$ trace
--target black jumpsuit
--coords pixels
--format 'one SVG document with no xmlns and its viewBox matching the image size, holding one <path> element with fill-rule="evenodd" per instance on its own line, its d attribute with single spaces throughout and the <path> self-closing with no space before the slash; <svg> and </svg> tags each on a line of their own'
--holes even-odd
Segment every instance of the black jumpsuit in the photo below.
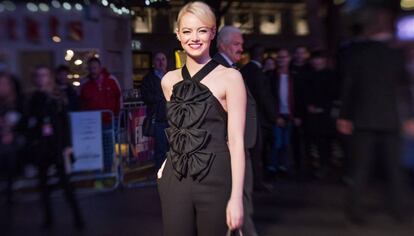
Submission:
<svg viewBox="0 0 414 236">
<path fill-rule="evenodd" d="M 231 171 L 230 156 L 227 144 L 227 113 L 206 85 L 199 82 L 219 64 L 212 60 L 191 78 L 185 65 L 182 69 L 183 80 L 174 85 L 171 99 L 167 104 L 167 115 L 170 127 L 165 131 L 170 145 L 164 170 L 161 178 L 158 182 L 162 208 L 164 228 L 164 235 L 169 236 L 213 236 L 226 235 L 227 230 L 226 219 L 226 207 L 231 193 Z"/>
</svg>

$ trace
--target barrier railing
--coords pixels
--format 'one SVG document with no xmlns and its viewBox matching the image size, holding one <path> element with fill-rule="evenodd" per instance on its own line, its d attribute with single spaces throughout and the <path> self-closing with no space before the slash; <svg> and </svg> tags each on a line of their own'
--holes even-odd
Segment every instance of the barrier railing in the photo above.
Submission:
<svg viewBox="0 0 414 236">
<path fill-rule="evenodd" d="M 143 136 L 142 125 L 146 115 L 146 106 L 143 102 L 139 101 L 137 102 L 132 102 L 125 104 L 120 114 L 119 123 L 119 133 L 117 153 L 120 158 L 121 182 L 124 187 L 139 187 L 154 184 L 154 162 L 153 158 L 154 146 L 154 142 L 153 138 Z"/>
<path fill-rule="evenodd" d="M 70 118 L 74 161 L 74 164 L 67 160 L 65 165 L 71 181 L 77 185 L 77 192 L 90 192 L 111 191 L 119 187 L 137 187 L 151 185 L 155 184 L 155 175 L 153 155 L 154 151 L 154 142 L 153 138 L 144 136 L 142 132 L 142 125 L 146 115 L 146 105 L 142 102 L 132 102 L 125 104 L 117 119 L 112 111 L 108 110 L 73 112 L 69 113 Z M 14 189 L 37 188 L 36 167 L 32 167 L 29 174 L 18 179 L 14 183 Z M 52 167 L 51 176 L 48 183 L 53 184 L 57 183 L 58 179 L 54 177 L 53 168 Z"/>
<path fill-rule="evenodd" d="M 100 110 L 96 111 L 71 112 L 69 115 L 70 119 L 73 155 L 75 161 L 71 164 L 68 158 L 65 158 L 65 167 L 71 181 L 78 184 L 88 182 L 87 187 L 77 188 L 77 189 L 85 192 L 92 191 L 110 191 L 116 189 L 120 184 L 119 159 L 116 155 L 115 148 L 116 143 L 117 121 L 112 111 L 108 110 Z M 29 165 L 25 172 L 25 175 L 15 180 L 13 186 L 13 190 L 36 188 L 38 183 L 36 166 Z M 55 184 L 59 180 L 54 176 L 53 165 L 49 168 L 49 177 L 48 184 Z"/>
<path fill-rule="evenodd" d="M 95 184 L 94 189 L 99 191 L 116 189 L 120 183 L 119 160 L 115 151 L 116 145 L 116 136 L 118 125 L 118 121 L 115 117 L 112 111 L 108 110 L 76 112 L 70 113 L 71 120 L 73 153 L 75 161 L 71 166 L 71 181 L 75 182 L 95 180 Z"/>
</svg>

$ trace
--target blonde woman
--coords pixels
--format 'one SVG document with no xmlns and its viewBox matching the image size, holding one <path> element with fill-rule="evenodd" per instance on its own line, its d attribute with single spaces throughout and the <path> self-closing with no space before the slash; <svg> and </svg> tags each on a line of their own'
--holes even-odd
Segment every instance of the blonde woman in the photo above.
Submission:
<svg viewBox="0 0 414 236">
<path fill-rule="evenodd" d="M 164 226 L 164 235 L 170 236 L 191 236 L 195 235 L 204 236 L 223 236 L 229 230 L 239 229 L 242 225 L 243 219 L 243 204 L 242 199 L 245 163 L 244 148 L 244 137 L 246 98 L 246 92 L 241 74 L 236 70 L 222 66 L 210 58 L 209 51 L 210 45 L 216 33 L 215 17 L 213 12 L 205 3 L 193 2 L 184 6 L 178 14 L 176 35 L 187 55 L 186 63 L 183 68 L 169 72 L 164 76 L 161 83 L 167 103 L 167 115 L 170 126 L 166 131 L 167 136 L 170 146 L 166 159 L 158 174 L 158 183 L 162 206 Z"/>
</svg>

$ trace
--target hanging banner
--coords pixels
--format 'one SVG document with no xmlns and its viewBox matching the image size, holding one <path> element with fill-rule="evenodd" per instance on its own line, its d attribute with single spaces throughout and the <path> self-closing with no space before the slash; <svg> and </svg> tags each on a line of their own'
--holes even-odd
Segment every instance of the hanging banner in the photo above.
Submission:
<svg viewBox="0 0 414 236">
<path fill-rule="evenodd" d="M 135 109 L 130 110 L 128 116 L 129 127 L 130 145 L 131 154 L 130 158 L 129 158 L 131 162 L 144 161 L 151 160 L 153 156 L 153 150 L 154 142 L 153 138 L 149 138 L 144 136 L 143 137 L 142 128 L 143 121 L 146 115 L 146 106 L 142 106 Z"/>
<path fill-rule="evenodd" d="M 57 37 L 61 38 L 61 36 L 59 32 L 59 28 L 60 24 L 58 18 L 54 16 L 53 16 L 49 18 L 49 23 L 50 31 L 49 36 L 50 38 Z"/>
<path fill-rule="evenodd" d="M 75 160 L 72 167 L 72 171 L 75 172 L 83 171 L 102 170 L 103 168 L 103 154 L 102 123 L 101 119 L 102 115 L 101 112 L 74 112 L 70 113 L 71 128 L 72 134 L 72 140 L 73 152 Z"/>
</svg>

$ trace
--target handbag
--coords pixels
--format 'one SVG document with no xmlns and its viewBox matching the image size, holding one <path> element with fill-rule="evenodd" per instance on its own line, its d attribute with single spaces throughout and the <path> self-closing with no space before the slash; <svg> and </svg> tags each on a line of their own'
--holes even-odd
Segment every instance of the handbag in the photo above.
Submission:
<svg viewBox="0 0 414 236">
<path fill-rule="evenodd" d="M 228 232 L 227 230 L 226 236 L 243 236 L 242 230 L 240 229 L 232 231 L 233 230 L 228 229 Z"/>
<path fill-rule="evenodd" d="M 143 123 L 142 127 L 143 135 L 149 137 L 153 137 L 155 133 L 155 112 L 150 115 L 145 117 Z"/>
</svg>

